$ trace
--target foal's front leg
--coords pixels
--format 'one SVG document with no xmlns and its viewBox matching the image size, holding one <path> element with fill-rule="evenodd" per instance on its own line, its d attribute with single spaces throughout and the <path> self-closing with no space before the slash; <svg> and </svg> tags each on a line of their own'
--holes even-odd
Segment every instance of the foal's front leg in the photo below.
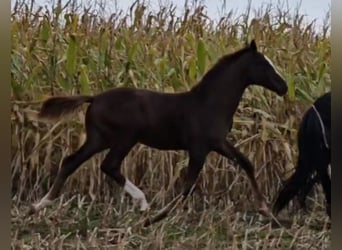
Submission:
<svg viewBox="0 0 342 250">
<path fill-rule="evenodd" d="M 202 169 L 207 155 L 209 151 L 210 150 L 206 150 L 203 148 L 198 148 L 191 150 L 189 153 L 189 164 L 185 178 L 184 182 L 185 181 L 182 193 L 183 199 L 184 200 L 193 190 L 198 177 L 200 172 Z"/>
<path fill-rule="evenodd" d="M 267 204 L 262 194 L 256 181 L 254 172 L 254 168 L 251 162 L 238 150 L 229 142 L 225 141 L 221 144 L 217 145 L 215 151 L 220 154 L 232 160 L 233 160 L 241 166 L 245 171 L 251 183 L 253 190 L 257 203 L 258 209 L 261 214 L 268 216 L 271 214 Z"/>
<path fill-rule="evenodd" d="M 118 185 L 124 188 L 125 192 L 127 192 L 133 199 L 133 200 L 138 202 L 140 206 L 140 211 L 145 211 L 149 209 L 149 206 L 146 199 L 145 195 L 142 190 L 141 190 L 125 177 L 122 174 L 120 169 L 121 167 L 121 163 L 132 147 L 133 147 L 134 143 L 129 143 L 129 140 L 126 140 L 126 142 L 116 144 L 112 146 L 110 150 L 107 154 L 101 165 L 101 170 L 117 182 Z"/>
<path fill-rule="evenodd" d="M 175 208 L 179 201 L 184 201 L 188 195 L 192 192 L 200 172 L 203 167 L 204 162 L 209 151 L 204 148 L 198 146 L 189 151 L 189 164 L 185 178 L 185 181 L 182 193 L 173 200 L 165 207 L 161 210 L 159 212 L 156 216 L 150 219 L 145 220 L 144 225 L 145 227 L 163 219 L 167 216 L 169 212 Z"/>
</svg>

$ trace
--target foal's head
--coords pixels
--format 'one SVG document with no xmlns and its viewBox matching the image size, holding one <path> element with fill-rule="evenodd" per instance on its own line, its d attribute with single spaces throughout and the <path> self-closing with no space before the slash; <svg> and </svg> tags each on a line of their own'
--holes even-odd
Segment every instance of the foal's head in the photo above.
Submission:
<svg viewBox="0 0 342 250">
<path fill-rule="evenodd" d="M 287 84 L 268 57 L 265 56 L 259 52 L 258 52 L 256 44 L 254 40 L 252 40 L 248 48 L 249 52 L 249 56 L 247 62 L 247 68 L 245 73 L 246 79 L 248 84 L 253 84 L 261 86 L 266 88 L 277 93 L 278 95 L 282 96 L 286 94 L 288 89 Z"/>
</svg>

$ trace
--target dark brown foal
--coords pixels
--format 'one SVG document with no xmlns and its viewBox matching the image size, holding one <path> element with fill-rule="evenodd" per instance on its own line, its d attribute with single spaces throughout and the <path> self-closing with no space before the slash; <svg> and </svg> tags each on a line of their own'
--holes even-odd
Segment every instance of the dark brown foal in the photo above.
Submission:
<svg viewBox="0 0 342 250">
<path fill-rule="evenodd" d="M 268 208 L 255 179 L 254 169 L 250 161 L 242 154 L 225 138 L 232 125 L 232 118 L 237 108 L 245 89 L 252 84 L 260 85 L 283 96 L 288 90 L 286 83 L 269 59 L 259 52 L 253 40 L 250 45 L 234 53 L 222 57 L 204 76 L 200 82 L 189 91 L 181 93 L 169 94 L 140 89 L 120 88 L 109 90 L 95 96 L 57 97 L 51 98 L 44 103 L 40 112 L 40 118 L 55 119 L 75 111 L 84 103 L 90 103 L 86 115 L 85 123 L 87 135 L 87 139 L 83 146 L 75 153 L 64 159 L 58 174 L 50 190 L 39 203 L 32 206 L 31 212 L 35 212 L 49 204 L 57 197 L 65 181 L 81 164 L 95 154 L 105 149 L 110 149 L 101 166 L 101 170 L 111 177 L 131 195 L 134 199 L 139 201 L 141 210 L 146 210 L 148 206 L 144 193 L 126 178 L 122 174 L 120 170 L 121 162 L 136 143 L 141 143 L 162 150 L 184 150 L 189 152 L 189 165 L 185 180 L 183 192 L 179 197 L 187 197 L 194 186 L 205 161 L 207 154 L 211 151 L 215 151 L 224 156 L 233 160 L 245 170 L 255 193 L 256 205 L 260 212 L 268 215 Z M 164 209 L 165 216 L 169 209 Z"/>
</svg>

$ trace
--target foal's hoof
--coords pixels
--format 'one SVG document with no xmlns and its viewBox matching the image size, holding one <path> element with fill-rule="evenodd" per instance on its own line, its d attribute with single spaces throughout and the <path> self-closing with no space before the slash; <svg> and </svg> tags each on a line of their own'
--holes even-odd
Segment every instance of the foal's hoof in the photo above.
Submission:
<svg viewBox="0 0 342 250">
<path fill-rule="evenodd" d="M 140 214 L 145 217 L 149 215 L 150 213 L 150 209 L 145 209 L 147 210 L 139 210 Z"/>
<path fill-rule="evenodd" d="M 151 225 L 152 223 L 153 225 L 153 223 L 150 218 L 146 218 L 142 224 L 144 228 L 145 228 Z"/>
<path fill-rule="evenodd" d="M 260 214 L 266 217 L 272 217 L 272 213 L 268 206 L 264 203 L 261 207 L 260 206 L 258 211 L 259 213 Z"/>
<path fill-rule="evenodd" d="M 30 205 L 29 209 L 26 214 L 26 216 L 30 216 L 36 213 L 36 209 L 34 205 Z"/>
<path fill-rule="evenodd" d="M 266 209 L 268 210 L 263 209 L 259 209 L 258 212 L 262 215 L 266 217 L 269 217 L 271 214 L 270 210 Z"/>
<path fill-rule="evenodd" d="M 144 213 L 145 212 L 149 211 L 150 207 L 146 200 L 147 199 L 142 199 L 140 202 L 140 211 Z"/>
</svg>

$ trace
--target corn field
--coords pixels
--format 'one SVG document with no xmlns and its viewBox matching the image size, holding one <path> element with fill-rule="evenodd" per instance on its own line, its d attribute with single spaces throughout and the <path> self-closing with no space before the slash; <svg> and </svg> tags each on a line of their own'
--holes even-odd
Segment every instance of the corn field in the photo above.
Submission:
<svg viewBox="0 0 342 250">
<path fill-rule="evenodd" d="M 255 166 L 258 184 L 271 205 L 282 184 L 292 172 L 297 160 L 297 129 L 303 113 L 317 97 L 331 89 L 330 68 L 330 30 L 329 13 L 322 27 L 317 28 L 314 23 L 306 23 L 299 9 L 292 13 L 285 8 L 270 4 L 253 12 L 249 8 L 240 17 L 230 12 L 216 22 L 208 17 L 204 4 L 190 5 L 178 17 L 172 4 L 161 5 L 159 11 L 152 11 L 141 1 L 135 2 L 127 12 L 120 11 L 105 15 L 103 1 L 80 5 L 76 0 L 65 3 L 58 1 L 49 8 L 37 4 L 32 0 L 14 0 L 11 17 L 11 90 L 12 161 L 11 165 L 12 197 L 12 249 L 310 249 L 328 249 L 331 243 L 329 221 L 325 214 L 325 203 L 320 185 L 315 188 L 308 201 L 310 209 L 304 213 L 295 201 L 279 216 L 287 222 L 285 227 L 276 226 L 254 211 L 252 190 L 245 172 L 228 160 L 213 153 L 208 156 L 194 192 L 183 207 L 178 207 L 168 218 L 148 228 L 144 228 L 139 224 L 144 217 L 114 181 L 107 178 L 98 168 L 105 154 L 100 153 L 85 163 L 68 179 L 61 196 L 53 205 L 30 217 L 25 216 L 28 206 L 43 197 L 50 187 L 64 157 L 75 151 L 85 139 L 84 118 L 86 106 L 73 119 L 52 124 L 41 122 L 33 119 L 46 97 L 58 95 L 95 94 L 114 87 L 127 87 L 142 88 L 171 93 L 189 90 L 222 55 L 241 49 L 251 38 L 255 39 L 261 51 L 273 61 L 288 83 L 289 91 L 285 97 L 279 97 L 267 90 L 255 86 L 247 89 L 235 115 L 233 129 L 228 136 Z M 181 191 L 181 182 L 188 163 L 187 153 L 180 151 L 161 151 L 137 144 L 122 163 L 122 173 L 145 192 L 153 213 L 159 210 Z"/>
</svg>

